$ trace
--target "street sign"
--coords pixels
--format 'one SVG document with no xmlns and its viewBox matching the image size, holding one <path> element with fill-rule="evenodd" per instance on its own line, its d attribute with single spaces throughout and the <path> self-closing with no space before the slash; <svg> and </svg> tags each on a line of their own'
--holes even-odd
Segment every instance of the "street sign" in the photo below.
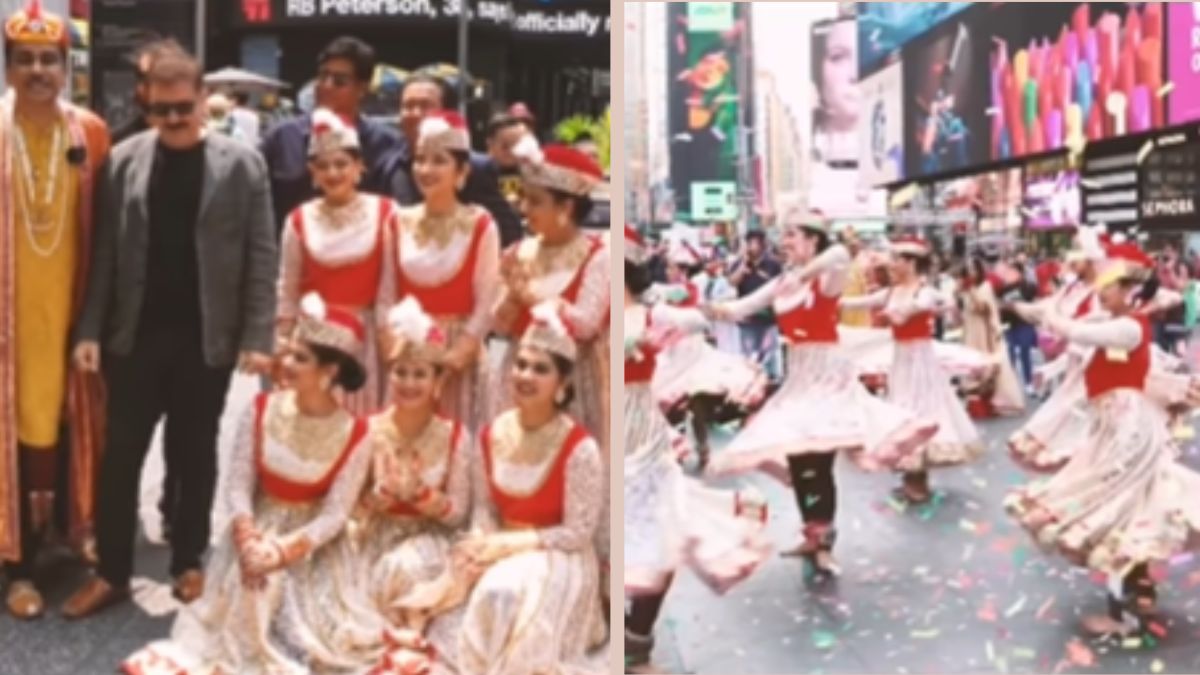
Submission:
<svg viewBox="0 0 1200 675">
<path fill-rule="evenodd" d="M 688 14 L 688 32 L 726 32 L 734 26 L 734 2 L 691 2 L 687 4 Z"/>
<path fill-rule="evenodd" d="M 736 218 L 738 211 L 735 200 L 736 192 L 736 183 L 732 181 L 718 181 L 714 182 L 691 182 L 691 218 L 692 222 L 722 220 L 732 220 Z"/>
</svg>

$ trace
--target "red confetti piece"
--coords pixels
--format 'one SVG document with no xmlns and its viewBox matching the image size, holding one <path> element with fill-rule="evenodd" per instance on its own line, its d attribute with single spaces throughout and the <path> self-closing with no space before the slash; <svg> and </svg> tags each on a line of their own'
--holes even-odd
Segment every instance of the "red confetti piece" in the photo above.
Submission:
<svg viewBox="0 0 1200 675">
<path fill-rule="evenodd" d="M 1077 639 L 1073 639 L 1066 644 L 1067 658 L 1072 664 L 1085 667 L 1089 667 L 1095 664 L 1095 657 L 1093 651 Z"/>
<path fill-rule="evenodd" d="M 1161 639 L 1165 639 L 1167 635 L 1167 631 L 1165 627 L 1156 622 L 1150 622 L 1148 626 L 1148 630 Z"/>
</svg>

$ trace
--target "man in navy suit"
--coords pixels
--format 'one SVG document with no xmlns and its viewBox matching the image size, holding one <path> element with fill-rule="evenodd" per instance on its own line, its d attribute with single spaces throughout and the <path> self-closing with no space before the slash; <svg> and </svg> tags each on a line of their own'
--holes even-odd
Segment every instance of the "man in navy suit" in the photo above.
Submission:
<svg viewBox="0 0 1200 675">
<path fill-rule="evenodd" d="M 412 177 L 413 154 L 421 121 L 436 110 L 455 108 L 457 103 L 452 90 L 439 78 L 426 74 L 417 74 L 407 80 L 401 93 L 400 125 L 402 137 L 398 152 L 393 155 L 387 169 L 391 196 L 404 206 L 419 203 L 423 198 Z M 490 212 L 498 225 L 502 249 L 520 240 L 524 233 L 520 217 L 500 192 L 498 169 L 487 155 L 471 152 L 469 174 L 460 196 L 463 202 L 477 204 Z"/>
</svg>

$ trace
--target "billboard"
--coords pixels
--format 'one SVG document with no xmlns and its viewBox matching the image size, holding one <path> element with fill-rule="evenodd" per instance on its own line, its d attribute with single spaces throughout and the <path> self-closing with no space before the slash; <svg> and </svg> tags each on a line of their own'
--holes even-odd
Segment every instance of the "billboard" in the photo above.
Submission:
<svg viewBox="0 0 1200 675">
<path fill-rule="evenodd" d="M 851 16 L 814 23 L 811 28 L 811 80 L 816 97 L 812 108 L 811 157 L 808 204 L 832 218 L 870 216 L 869 191 L 860 188 L 859 168 L 861 119 L 864 111 L 857 75 L 857 45 L 855 21 Z"/>
<path fill-rule="evenodd" d="M 987 154 L 986 117 L 987 80 L 979 75 L 986 70 L 986 46 L 989 40 L 980 30 L 964 22 L 953 22 L 943 26 L 927 39 L 906 48 L 903 60 L 904 77 L 903 92 L 905 123 L 905 177 L 910 178 L 954 171 L 983 163 Z"/>
<path fill-rule="evenodd" d="M 859 83 L 863 120 L 859 127 L 860 134 L 858 167 L 860 184 L 864 187 L 876 187 L 900 180 L 904 174 L 903 72 L 901 63 L 894 63 L 878 71 Z"/>
<path fill-rule="evenodd" d="M 1070 139 L 1096 141 L 1159 128 L 1166 124 L 1165 102 L 1159 93 L 1163 86 L 1163 3 L 1005 3 L 986 8 L 977 15 L 977 25 L 989 27 L 992 43 L 990 65 L 979 71 L 990 90 L 988 109 L 990 113 L 989 158 L 996 161 L 1066 148 Z"/>
<path fill-rule="evenodd" d="M 1022 223 L 1020 209 L 1023 197 L 1021 169 L 1015 167 L 985 173 L 979 177 L 980 209 L 979 230 L 982 232 L 1007 230 L 1019 227 Z"/>
<path fill-rule="evenodd" d="M 1169 97 L 1168 121 L 1172 125 L 1184 123 L 1200 119 L 1200 3 L 1194 2 L 1169 3 L 1167 19 L 1168 33 L 1168 80 L 1175 85 Z"/>
<path fill-rule="evenodd" d="M 1081 222 L 1082 208 L 1080 174 L 1076 168 L 1070 166 L 1063 156 L 1029 163 L 1025 168 L 1024 192 L 1021 209 L 1025 226 L 1032 230 L 1079 226 Z"/>
<path fill-rule="evenodd" d="M 1194 127 L 1187 131 L 1164 135 L 1155 140 L 1155 148 L 1146 155 L 1140 166 L 1139 221 L 1143 229 L 1200 230 L 1200 221 L 1197 217 L 1197 191 L 1200 187 L 1200 134 Z"/>
<path fill-rule="evenodd" d="M 857 2 L 858 30 L 858 66 L 860 79 L 885 64 L 890 57 L 897 54 L 904 45 L 927 32 L 949 18 L 970 7 L 971 2 Z"/>
<path fill-rule="evenodd" d="M 740 106 L 752 100 L 749 82 L 738 82 L 739 73 L 753 70 L 741 61 L 746 55 L 744 40 L 748 30 L 749 6 L 741 3 L 719 2 L 690 2 L 667 4 L 668 56 L 668 126 L 672 185 L 676 199 L 676 217 L 693 221 L 728 220 L 737 216 L 736 205 Z M 744 112 L 746 119 L 753 119 L 749 109 Z"/>
</svg>

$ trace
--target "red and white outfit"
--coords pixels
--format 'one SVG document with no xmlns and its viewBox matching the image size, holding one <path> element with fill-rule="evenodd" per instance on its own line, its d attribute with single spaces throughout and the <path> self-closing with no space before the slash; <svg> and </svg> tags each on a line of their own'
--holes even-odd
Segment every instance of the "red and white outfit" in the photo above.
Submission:
<svg viewBox="0 0 1200 675">
<path fill-rule="evenodd" d="M 747 316 L 769 306 L 773 308 L 782 338 L 789 341 L 787 375 L 779 390 L 764 404 L 726 448 L 714 455 L 708 471 L 720 475 L 762 470 L 789 485 L 788 456 L 849 450 L 864 469 L 891 464 L 920 447 L 934 432 L 937 423 L 927 415 L 919 416 L 870 395 L 860 382 L 854 366 L 842 353 L 838 338 L 839 298 L 847 282 L 850 258 L 845 248 L 839 245 L 829 248 L 803 268 L 789 269 L 747 297 L 721 305 L 732 318 Z"/>
<path fill-rule="evenodd" d="M 669 410 L 683 404 L 694 395 L 707 395 L 720 397 L 743 409 L 751 409 L 759 404 L 765 396 L 769 378 L 760 366 L 738 353 L 723 352 L 710 345 L 705 330 L 684 334 L 663 347 L 658 356 L 652 388 L 662 409 Z M 686 280 L 682 283 L 662 285 L 652 289 L 650 294 L 669 304 L 681 307 L 698 307 L 701 293 L 693 282 Z M 685 243 L 671 254 L 672 262 L 688 267 L 699 265 L 701 261 L 699 255 Z"/>
<path fill-rule="evenodd" d="M 400 208 L 384 234 L 383 272 L 377 300 L 377 322 L 382 330 L 386 312 L 406 296 L 414 296 L 443 331 L 451 348 L 463 334 L 474 338 L 481 346 L 480 354 L 462 371 L 450 373 L 445 382 L 440 412 L 476 431 L 482 426 L 488 409 L 486 399 L 490 395 L 485 357 L 486 339 L 491 329 L 492 313 L 500 288 L 498 228 L 490 213 L 480 206 L 457 204 L 448 214 L 429 214 L 423 205 Z M 456 115 L 442 113 L 422 121 L 420 144 L 430 151 L 467 148 L 464 127 Z"/>
<path fill-rule="evenodd" d="M 1168 413 L 1145 393 L 1151 369 L 1152 330 L 1146 317 L 1127 316 L 1086 322 L 1052 315 L 1045 320 L 1071 342 L 1094 350 L 1081 373 L 1090 411 L 1086 441 L 1076 447 L 1065 466 L 1048 480 L 1021 487 L 1006 499 L 1006 508 L 1043 547 L 1062 553 L 1071 561 L 1119 578 L 1137 564 L 1165 560 L 1182 551 L 1200 549 L 1200 475 L 1179 463 L 1179 449 L 1170 435 Z"/>
<path fill-rule="evenodd" d="M 432 665 L 432 673 L 523 675 L 530 673 L 581 673 L 594 670 L 587 657 L 606 637 L 600 602 L 600 565 L 595 546 L 596 531 L 609 496 L 600 448 L 585 427 L 563 412 L 536 429 L 523 426 L 518 409 L 503 412 L 479 433 L 479 454 L 472 459 L 472 533 L 527 541 L 490 565 L 472 589 L 465 606 L 436 618 L 427 631 L 428 640 L 438 649 Z M 579 356 L 575 341 L 549 304 L 534 309 L 533 322 L 522 338 L 522 344 L 573 361 Z"/>
<path fill-rule="evenodd" d="M 935 315 L 949 305 L 947 300 L 938 290 L 923 284 L 912 287 L 885 289 L 864 297 L 842 302 L 844 306 L 882 308 L 882 315 L 891 323 L 892 361 L 888 374 L 888 401 L 938 424 L 937 433 L 917 452 L 908 454 L 896 465 L 896 469 L 905 472 L 920 472 L 932 467 L 962 464 L 976 459 L 984 451 L 983 441 L 950 383 L 950 373 L 938 357 L 937 343 L 933 338 Z M 990 364 L 985 355 L 961 346 L 964 364 L 968 354 L 980 364 Z"/>
<path fill-rule="evenodd" d="M 129 675 L 224 673 L 292 673 L 341 670 L 354 664 L 350 659 L 360 645 L 373 641 L 384 626 L 369 606 L 360 601 L 362 579 L 347 541 L 340 536 L 362 491 L 371 460 L 367 421 L 341 409 L 328 416 L 310 417 L 299 411 L 294 390 L 283 390 L 258 395 L 241 418 L 225 483 L 224 499 L 228 504 L 233 523 L 247 517 L 265 540 L 278 542 L 307 540 L 309 554 L 265 575 L 263 589 L 249 588 L 245 582 L 232 524 L 220 538 L 205 568 L 206 588 L 201 598 L 180 610 L 168 640 L 155 641 L 129 657 L 121 666 Z M 296 331 L 298 339 L 338 350 L 357 359 L 361 353 L 363 329 L 353 316 L 310 300 L 305 298 Z"/>
<path fill-rule="evenodd" d="M 359 193 L 349 204 L 331 208 L 320 197 L 295 208 L 284 224 L 281 245 L 281 266 L 278 287 L 278 313 L 280 321 L 291 322 L 297 316 L 300 298 L 310 292 L 318 293 L 331 305 L 353 312 L 367 328 L 365 363 L 366 383 L 359 391 L 345 395 L 345 405 L 354 415 L 366 415 L 378 411 L 386 397 L 386 380 L 382 357 L 377 352 L 374 313 L 383 264 L 383 235 L 398 207 L 388 198 Z"/>
<path fill-rule="evenodd" d="M 758 536 L 766 517 L 765 505 L 753 496 L 709 488 L 685 475 L 675 458 L 669 425 L 656 403 L 651 387 L 659 357 L 659 334 L 702 331 L 708 325 L 700 311 L 657 305 L 651 308 L 640 305 L 624 309 L 625 360 L 624 443 L 624 575 L 626 596 L 663 594 L 677 568 L 688 565 L 712 589 L 720 593 L 749 576 L 768 555 L 770 547 Z"/>
</svg>

